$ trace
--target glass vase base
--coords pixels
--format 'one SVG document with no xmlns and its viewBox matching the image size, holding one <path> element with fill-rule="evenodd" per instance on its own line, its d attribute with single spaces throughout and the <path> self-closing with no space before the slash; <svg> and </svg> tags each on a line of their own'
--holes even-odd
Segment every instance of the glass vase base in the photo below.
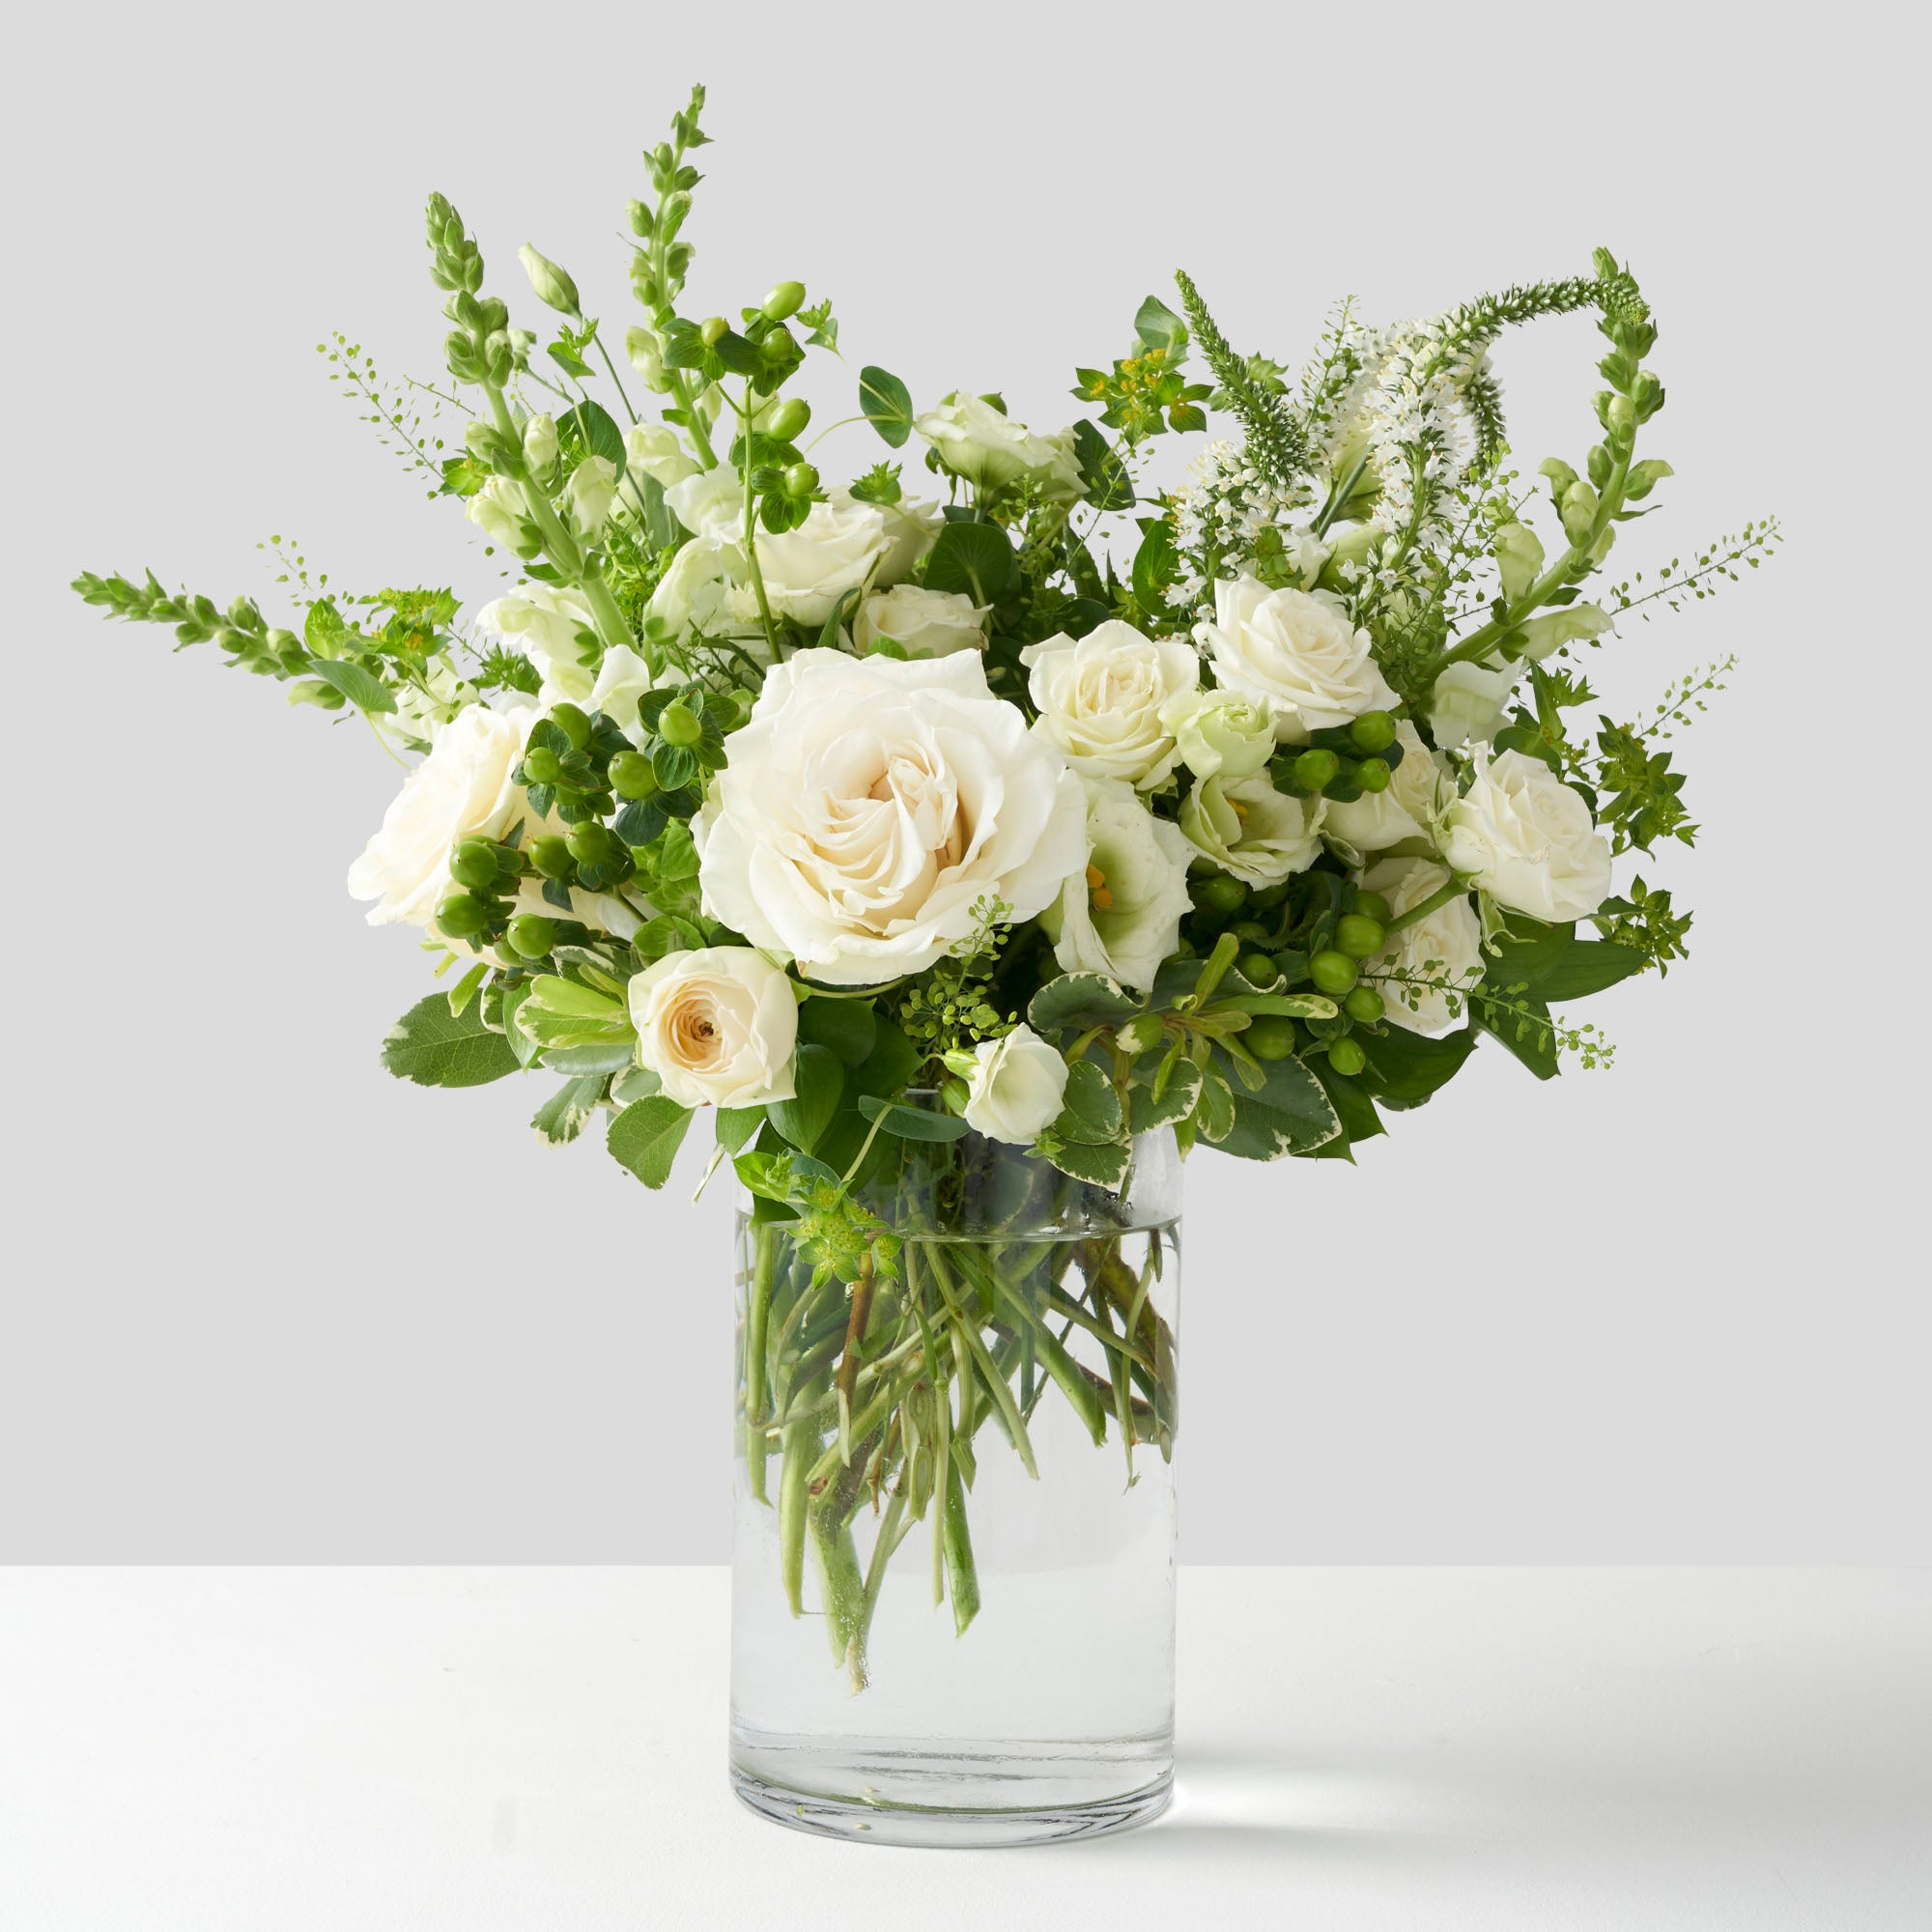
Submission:
<svg viewBox="0 0 1932 1932">
<path fill-rule="evenodd" d="M 731 1773 L 734 1793 L 752 1811 L 792 1830 L 851 1841 L 917 1847 L 968 1849 L 1017 1846 L 1122 1832 L 1151 1821 L 1170 1805 L 1173 1785 L 1171 1747 L 1164 1739 L 1157 1755 L 1147 1739 L 1071 1747 L 977 1742 L 970 1751 L 920 1750 L 895 1741 L 811 1739 L 809 1745 L 763 1738 L 753 1745 L 734 1735 Z"/>
</svg>

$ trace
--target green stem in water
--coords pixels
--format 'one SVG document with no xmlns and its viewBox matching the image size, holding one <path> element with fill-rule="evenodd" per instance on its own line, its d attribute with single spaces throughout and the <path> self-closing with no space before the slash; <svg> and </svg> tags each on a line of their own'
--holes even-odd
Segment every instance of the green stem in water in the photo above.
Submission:
<svg viewBox="0 0 1932 1932">
<path fill-rule="evenodd" d="M 744 1389 L 746 1456 L 750 1490 L 756 1502 L 767 1503 L 766 1463 L 769 1444 L 763 1426 L 768 1411 L 769 1378 L 766 1359 L 772 1298 L 777 1269 L 777 1232 L 770 1223 L 760 1223 L 754 1228 L 753 1267 L 746 1310 Z"/>
<path fill-rule="evenodd" d="M 952 1606 L 955 1634 L 963 1634 L 980 1607 L 980 1587 L 966 1515 L 965 1489 L 956 1454 L 948 1458 L 944 1502 L 939 1514 L 947 1578 Z"/>
</svg>

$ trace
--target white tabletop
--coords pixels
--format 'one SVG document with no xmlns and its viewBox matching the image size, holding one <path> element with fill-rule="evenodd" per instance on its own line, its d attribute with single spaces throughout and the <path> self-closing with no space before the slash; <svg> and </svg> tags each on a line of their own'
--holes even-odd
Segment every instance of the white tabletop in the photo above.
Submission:
<svg viewBox="0 0 1932 1932">
<path fill-rule="evenodd" d="M 1166 1820 L 1122 1837 L 1003 1853 L 920 1852 L 821 1842 L 754 1820 L 727 1796 L 724 1768 L 728 1579 L 721 1570 L 0 1571 L 0 1924 L 23 1932 L 585 1932 L 715 1926 L 755 1932 L 1223 1925 L 1559 1932 L 1604 1928 L 1924 1932 L 1932 1923 L 1932 1574 L 1866 1571 L 1186 1570 L 1181 1588 L 1179 1798 Z"/>
</svg>

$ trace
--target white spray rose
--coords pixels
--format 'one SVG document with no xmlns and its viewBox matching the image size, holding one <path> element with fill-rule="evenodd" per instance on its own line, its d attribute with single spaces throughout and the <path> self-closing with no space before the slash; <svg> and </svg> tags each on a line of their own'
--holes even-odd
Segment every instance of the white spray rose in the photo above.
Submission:
<svg viewBox="0 0 1932 1932">
<path fill-rule="evenodd" d="M 1324 817 L 1323 834 L 1347 843 L 1359 853 L 1372 853 L 1408 838 L 1421 838 L 1435 845 L 1436 821 L 1455 793 L 1446 777 L 1447 761 L 1428 749 L 1408 719 L 1397 721 L 1397 739 L 1406 754 L 1394 768 L 1388 787 L 1380 793 L 1365 793 L 1354 801 L 1329 800 Z"/>
<path fill-rule="evenodd" d="M 1161 708 L 1160 723 L 1175 739 L 1179 756 L 1195 777 L 1236 780 L 1255 776 L 1266 766 L 1277 746 L 1272 718 L 1267 708 L 1237 693 L 1196 688 L 1170 698 Z"/>
<path fill-rule="evenodd" d="M 1508 711 L 1514 680 L 1512 673 L 1466 662 L 1451 665 L 1436 677 L 1432 696 L 1430 725 L 1437 746 L 1450 751 L 1471 741 L 1491 742 Z"/>
<path fill-rule="evenodd" d="M 1078 640 L 1062 634 L 1025 647 L 1019 657 L 1030 668 L 1029 691 L 1038 714 L 1037 725 L 1084 776 L 1119 778 L 1149 789 L 1166 780 L 1176 761 L 1176 741 L 1161 718 L 1164 705 L 1196 688 L 1199 675 L 1198 654 L 1182 639 L 1151 639 L 1124 622 L 1107 619 Z"/>
<path fill-rule="evenodd" d="M 789 978 L 760 953 L 747 947 L 721 947 L 669 953 L 633 978 L 628 986 L 629 1011 L 638 1035 L 638 1063 L 659 1076 L 664 1094 L 682 1106 L 743 1107 L 793 1097 L 797 1005 Z"/>
<path fill-rule="evenodd" d="M 881 511 L 875 506 L 849 499 L 843 503 L 815 500 L 804 522 L 794 530 L 775 534 L 760 527 L 755 536 L 756 553 L 769 603 L 775 614 L 788 616 L 807 626 L 823 625 L 846 591 L 866 585 L 892 547 Z"/>
<path fill-rule="evenodd" d="M 954 391 L 934 410 L 915 418 L 914 430 L 933 447 L 945 468 L 988 492 L 1023 481 L 1031 481 L 1049 502 L 1072 504 L 1084 494 L 1072 430 L 1041 436 L 1013 421 L 979 396 Z"/>
<path fill-rule="evenodd" d="M 973 1070 L 967 1077 L 969 1098 L 963 1113 L 968 1125 L 984 1136 L 1012 1144 L 1028 1146 L 1061 1114 L 1069 1070 L 1059 1052 L 1023 1024 L 997 1039 L 979 1043 Z"/>
<path fill-rule="evenodd" d="M 372 925 L 400 922 L 431 929 L 440 900 L 457 890 L 448 871 L 455 845 L 470 837 L 500 838 L 526 809 L 523 790 L 510 779 L 536 713 L 527 706 L 498 713 L 475 704 L 458 713 L 438 734 L 428 756 L 411 771 L 379 829 L 349 871 L 347 887 L 352 897 L 378 901 L 366 917 Z"/>
<path fill-rule="evenodd" d="M 1481 980 L 1484 970 L 1480 923 L 1466 894 L 1462 895 L 1396 933 L 1381 952 L 1364 964 L 1365 980 L 1383 996 L 1387 1018 L 1407 1030 L 1424 1034 L 1441 1033 L 1462 1015 L 1451 1005 L 1450 991 L 1469 988 Z M 1451 875 L 1444 867 L 1424 860 L 1395 859 L 1381 862 L 1362 876 L 1360 885 L 1388 898 L 1392 914 L 1399 916 L 1419 905 L 1448 883 Z"/>
<path fill-rule="evenodd" d="M 945 521 L 937 501 L 901 497 L 895 503 L 867 505 L 882 515 L 889 545 L 871 580 L 876 587 L 887 588 L 901 582 L 933 546 Z M 836 505 L 846 506 L 859 502 L 844 485 L 830 486 L 826 496 Z"/>
<path fill-rule="evenodd" d="M 1042 923 L 1055 941 L 1055 957 L 1065 972 L 1099 972 L 1140 991 L 1150 991 L 1160 967 L 1178 946 L 1180 921 L 1192 907 L 1186 877 L 1194 851 L 1179 827 L 1151 813 L 1129 783 L 1103 778 L 1087 781 L 1087 864 L 1067 879 L 1059 901 L 1042 915 Z"/>
<path fill-rule="evenodd" d="M 870 651 L 879 639 L 888 639 L 901 646 L 909 656 L 941 657 L 956 651 L 980 649 L 984 642 L 984 622 L 991 607 L 978 607 L 964 594 L 933 591 L 911 585 L 901 585 L 865 597 L 858 607 L 852 629 L 854 644 L 862 654 Z"/>
<path fill-rule="evenodd" d="M 1306 869 L 1320 853 L 1325 802 L 1319 798 L 1303 800 L 1277 792 L 1264 777 L 1237 781 L 1217 778 L 1199 781 L 1180 808 L 1179 827 L 1199 858 L 1260 889 Z"/>
<path fill-rule="evenodd" d="M 1375 663 L 1367 631 L 1353 628 L 1335 601 L 1291 588 L 1271 590 L 1251 575 L 1215 582 L 1215 621 L 1198 626 L 1195 635 L 1211 653 L 1219 684 L 1268 707 L 1281 742 L 1304 742 L 1311 730 L 1344 725 L 1369 710 L 1393 707 L 1398 700 Z"/>
<path fill-rule="evenodd" d="M 1015 922 L 1037 916 L 1083 860 L 1085 810 L 1081 785 L 1053 746 L 1029 732 L 1022 712 L 991 695 L 977 652 L 908 661 L 812 648 L 772 667 L 748 724 L 726 740 L 728 764 L 716 778 L 697 824 L 704 909 L 761 947 L 793 957 L 807 976 L 835 985 L 867 984 L 923 970 L 978 928 L 977 903 L 997 898 Z"/>
<path fill-rule="evenodd" d="M 637 423 L 623 433 L 627 468 L 634 476 L 650 476 L 667 490 L 699 472 L 673 426 L 661 423 Z"/>
<path fill-rule="evenodd" d="M 1512 750 L 1492 759 L 1487 746 L 1473 749 L 1474 778 L 1466 792 L 1451 804 L 1445 817 L 1444 858 L 1459 873 L 1468 876 L 1504 907 L 1548 922 L 1574 921 L 1594 914 L 1610 888 L 1611 854 L 1607 840 L 1597 831 L 1584 800 L 1541 760 Z"/>
<path fill-rule="evenodd" d="M 614 465 L 604 457 L 587 456 L 575 468 L 565 485 L 563 509 L 566 521 L 578 537 L 593 543 L 601 534 L 615 496 L 618 478 Z"/>
<path fill-rule="evenodd" d="M 479 527 L 491 543 L 515 551 L 521 548 L 534 550 L 524 532 L 529 518 L 522 485 L 511 478 L 492 475 L 469 500 L 465 512 L 467 519 Z"/>
</svg>

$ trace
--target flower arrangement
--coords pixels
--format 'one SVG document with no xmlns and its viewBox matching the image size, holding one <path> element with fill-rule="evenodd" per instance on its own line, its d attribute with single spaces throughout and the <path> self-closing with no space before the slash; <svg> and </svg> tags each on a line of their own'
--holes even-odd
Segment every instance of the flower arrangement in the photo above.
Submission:
<svg viewBox="0 0 1932 1932">
<path fill-rule="evenodd" d="M 539 1070 L 555 1083 L 533 1119 L 546 1142 L 570 1143 L 603 1116 L 609 1151 L 648 1187 L 661 1187 L 699 1109 L 750 1197 L 741 1409 L 752 1492 L 776 1508 L 792 1608 L 813 1549 L 835 1654 L 859 1685 L 882 1564 L 916 1520 L 933 1520 L 936 1576 L 963 1631 L 980 1601 L 964 1510 L 975 1431 L 990 1417 L 1030 1467 L 1029 1424 L 1040 1400 L 1066 1402 L 1096 1441 L 1172 1449 L 1174 1346 L 1150 1295 L 1164 1251 L 1109 1221 L 1151 1134 L 1249 1159 L 1349 1157 L 1394 1114 L 1427 1103 L 1486 1040 L 1548 1079 L 1565 1054 L 1601 1065 L 1607 1043 L 1554 1009 L 1683 956 L 1690 916 L 1614 862 L 1695 834 L 1667 741 L 1728 667 L 1683 678 L 1646 724 L 1598 718 L 1581 664 L 1633 610 L 1705 595 L 1776 543 L 1774 523 L 1586 602 L 1581 592 L 1671 470 L 1637 449 L 1665 394 L 1647 363 L 1658 330 L 1632 274 L 1601 250 L 1588 275 L 1485 296 L 1427 321 L 1372 328 L 1344 303 L 1301 380 L 1227 343 L 1191 280 L 1140 307 L 1125 355 L 1076 373 L 1082 418 L 1046 435 L 1015 422 L 996 394 L 919 398 L 878 365 L 860 370 L 856 417 L 887 459 L 835 483 L 811 461 L 810 408 L 789 388 L 808 357 L 840 355 L 833 305 L 787 280 L 734 317 L 684 313 L 702 89 L 647 159 L 652 198 L 630 204 L 632 286 L 643 311 L 616 362 L 569 272 L 525 247 L 530 288 L 561 320 L 550 343 L 515 324 L 457 210 L 432 195 L 426 228 L 452 387 L 394 390 L 340 337 L 333 369 L 433 492 L 454 499 L 516 582 L 464 619 L 445 588 L 337 595 L 292 568 L 299 629 L 157 582 L 84 575 L 74 588 L 113 615 L 166 623 L 324 713 L 356 713 L 416 764 L 348 879 L 372 923 L 414 926 L 451 982 L 405 1013 L 382 1048 L 393 1074 L 451 1088 Z M 1582 309 L 1605 336 L 1593 445 L 1524 481 L 1510 468 L 1491 345 L 1511 325 Z M 1067 1238 L 1011 1264 L 997 1249 L 922 1244 L 942 1213 L 998 1230 L 1014 1148 Z M 1155 493 L 1145 479 L 1158 439 L 1208 433 L 1181 488 Z M 867 1498 L 879 1522 L 863 1569 L 852 1529 Z M 462 421 L 460 451 L 422 423 Z"/>
</svg>

